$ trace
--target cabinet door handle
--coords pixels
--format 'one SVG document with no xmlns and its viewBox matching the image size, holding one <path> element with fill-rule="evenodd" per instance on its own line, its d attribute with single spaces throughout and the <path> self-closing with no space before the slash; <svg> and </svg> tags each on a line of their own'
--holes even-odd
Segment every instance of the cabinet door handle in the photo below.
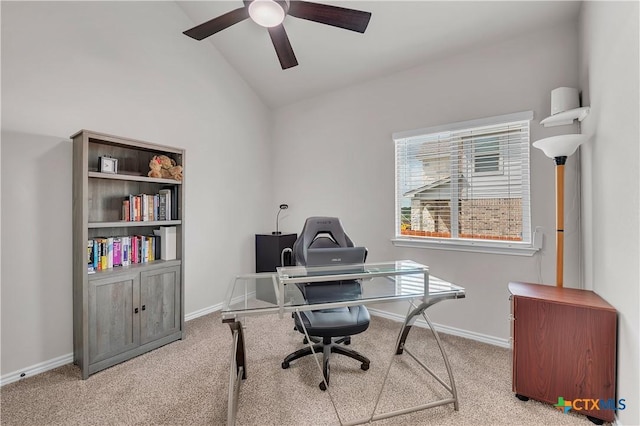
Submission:
<svg viewBox="0 0 640 426">
<path fill-rule="evenodd" d="M 140 310 L 136 307 L 134 310 L 134 312 L 136 315 L 139 311 Z"/>
<path fill-rule="evenodd" d="M 146 309 L 146 305 L 142 305 L 141 309 L 143 310 L 141 311 L 145 311 Z"/>
</svg>

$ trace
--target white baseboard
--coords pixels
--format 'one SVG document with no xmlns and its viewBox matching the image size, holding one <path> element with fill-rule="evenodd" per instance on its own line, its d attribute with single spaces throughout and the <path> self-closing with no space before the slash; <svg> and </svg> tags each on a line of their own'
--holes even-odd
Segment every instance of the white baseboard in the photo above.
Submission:
<svg viewBox="0 0 640 426">
<path fill-rule="evenodd" d="M 41 363 L 36 364 L 0 377 L 0 387 L 17 381 L 23 378 L 33 376 L 73 362 L 73 352 Z M 506 348 L 510 347 L 508 340 L 460 329 L 433 323 L 436 329 L 436 331 L 465 338 Z M 196 318 L 221 310 L 224 304 L 220 303 L 215 305 L 198 310 L 185 315 L 185 321 L 189 321 Z M 370 314 L 400 322 L 404 321 L 404 316 L 375 309 L 369 308 Z M 424 328 L 428 328 L 427 324 L 424 320 L 420 319 L 415 321 L 415 325 Z"/>
<path fill-rule="evenodd" d="M 191 313 L 185 315 L 185 321 L 189 321 L 196 318 L 215 312 L 221 310 L 224 304 L 220 303 L 215 305 L 201 309 Z"/>
<path fill-rule="evenodd" d="M 10 383 L 12 383 L 24 378 L 33 376 L 44 372 L 73 362 L 73 353 L 63 355 L 53 359 L 27 367 L 18 371 L 13 372 L 0 377 L 0 387 Z"/>
<path fill-rule="evenodd" d="M 433 324 L 435 328 L 438 332 L 457 336 L 484 343 L 505 348 L 510 348 L 510 344 L 509 340 L 461 329 L 434 323 Z M 393 320 L 399 322 L 403 322 L 405 318 L 403 315 L 388 312 L 372 308 L 368 308 L 369 312 L 373 315 Z M 420 316 L 414 323 L 415 326 L 424 328 L 428 328 L 428 324 Z"/>
</svg>

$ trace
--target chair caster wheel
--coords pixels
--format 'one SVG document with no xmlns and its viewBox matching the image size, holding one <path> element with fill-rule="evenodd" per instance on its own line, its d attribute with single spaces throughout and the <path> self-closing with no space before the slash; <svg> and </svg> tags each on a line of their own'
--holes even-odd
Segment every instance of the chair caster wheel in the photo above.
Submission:
<svg viewBox="0 0 640 426">
<path fill-rule="evenodd" d="M 326 389 L 326 386 L 324 382 L 322 382 L 319 384 L 319 388 L 323 391 L 326 391 L 327 387 Z"/>
<path fill-rule="evenodd" d="M 365 371 L 367 371 L 369 369 L 370 365 L 369 363 L 362 363 L 361 365 L 361 369 Z"/>
<path fill-rule="evenodd" d="M 519 394 L 515 394 L 516 398 L 517 398 L 522 401 L 526 401 L 525 402 L 529 400 L 529 397 L 524 396 Z"/>
<path fill-rule="evenodd" d="M 288 369 L 290 365 L 290 363 L 285 361 L 286 362 L 282 362 L 281 367 L 282 365 L 282 369 Z"/>
<path fill-rule="evenodd" d="M 346 338 L 344 342 L 344 345 L 350 345 L 351 341 L 350 337 L 348 338 Z"/>
<path fill-rule="evenodd" d="M 308 344 L 308 339 L 305 337 L 303 340 L 303 344 Z"/>
</svg>

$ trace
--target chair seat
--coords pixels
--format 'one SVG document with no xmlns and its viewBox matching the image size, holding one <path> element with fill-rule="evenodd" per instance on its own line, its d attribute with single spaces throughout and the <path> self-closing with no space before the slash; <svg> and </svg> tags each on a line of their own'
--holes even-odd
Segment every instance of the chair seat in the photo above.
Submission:
<svg viewBox="0 0 640 426">
<path fill-rule="evenodd" d="M 366 307 L 362 305 L 321 310 L 300 312 L 300 315 L 309 336 L 324 337 L 334 337 L 354 335 L 367 330 L 370 322 L 370 316 Z M 303 332 L 297 313 L 294 316 L 296 327 L 302 334 Z"/>
</svg>

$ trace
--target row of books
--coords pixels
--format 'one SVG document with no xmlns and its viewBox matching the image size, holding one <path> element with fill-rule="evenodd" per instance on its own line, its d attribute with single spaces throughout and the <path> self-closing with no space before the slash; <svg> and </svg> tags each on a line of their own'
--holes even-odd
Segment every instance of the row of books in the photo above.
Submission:
<svg viewBox="0 0 640 426">
<path fill-rule="evenodd" d="M 122 203 L 122 220 L 127 221 L 160 221 L 177 219 L 177 206 L 176 193 L 170 189 L 162 189 L 156 194 L 139 194 L 135 195 L 131 194 L 124 199 Z"/>
<path fill-rule="evenodd" d="M 161 258 L 160 253 L 160 237 L 156 235 L 136 235 L 134 236 L 110 237 L 97 237 L 93 239 L 89 239 L 87 245 L 87 256 L 88 272 L 91 273 L 121 266 L 128 266 L 132 264 L 151 262 Z"/>
</svg>

